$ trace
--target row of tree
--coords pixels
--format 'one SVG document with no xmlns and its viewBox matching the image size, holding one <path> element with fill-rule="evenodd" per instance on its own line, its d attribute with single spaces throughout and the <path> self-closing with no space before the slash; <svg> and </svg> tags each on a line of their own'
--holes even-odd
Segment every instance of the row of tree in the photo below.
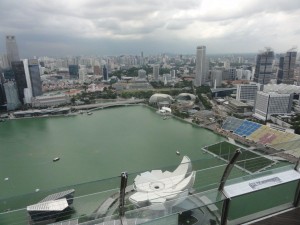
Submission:
<svg viewBox="0 0 300 225">
<path fill-rule="evenodd" d="M 292 129 L 294 129 L 296 134 L 300 134 L 300 115 L 295 115 L 295 116 L 291 118 Z"/>
<path fill-rule="evenodd" d="M 196 94 L 198 98 L 202 103 L 205 108 L 209 110 L 212 109 L 212 105 L 209 100 L 210 97 L 211 99 L 211 91 L 209 86 L 201 86 L 196 88 Z"/>
</svg>

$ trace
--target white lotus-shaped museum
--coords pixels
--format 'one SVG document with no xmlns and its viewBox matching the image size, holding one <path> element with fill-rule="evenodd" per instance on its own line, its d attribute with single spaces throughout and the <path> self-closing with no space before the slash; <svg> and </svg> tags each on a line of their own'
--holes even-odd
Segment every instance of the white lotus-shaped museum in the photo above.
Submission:
<svg viewBox="0 0 300 225">
<path fill-rule="evenodd" d="M 137 206 L 141 207 L 150 205 L 155 206 L 156 209 L 162 209 L 158 206 L 167 206 L 164 204 L 168 204 L 174 205 L 178 204 L 185 199 L 193 185 L 195 180 L 195 171 L 192 171 L 192 167 L 190 159 L 185 155 L 181 163 L 174 172 L 167 171 L 163 172 L 160 170 L 153 170 L 150 172 L 146 172 L 142 173 L 135 178 L 134 183 L 134 188 L 137 192 L 129 197 L 130 201 Z"/>
</svg>

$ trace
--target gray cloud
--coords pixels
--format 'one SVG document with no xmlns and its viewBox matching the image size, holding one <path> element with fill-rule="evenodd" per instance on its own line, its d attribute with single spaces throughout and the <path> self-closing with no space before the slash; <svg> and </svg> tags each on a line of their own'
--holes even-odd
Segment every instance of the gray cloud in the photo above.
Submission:
<svg viewBox="0 0 300 225">
<path fill-rule="evenodd" d="M 44 1 L 40 0 L 23 0 L 22 2 L 14 0 L 0 0 L 0 35 L 16 34 L 21 54 L 25 56 L 30 55 L 96 54 L 123 53 L 130 53 L 139 52 L 143 49 L 152 53 L 165 51 L 170 52 L 194 53 L 196 45 L 206 44 L 209 52 L 255 52 L 266 45 L 271 46 L 279 51 L 283 51 L 298 43 L 300 39 L 300 32 L 296 29 L 300 16 L 300 0 L 272 0 L 267 1 L 255 0 L 201 0 L 142 0 L 67 0 L 63 1 L 59 0 Z M 0 45 L 0 54 L 5 52 L 4 39 Z"/>
<path fill-rule="evenodd" d="M 168 22 L 166 28 L 172 30 L 181 30 L 185 28 L 191 24 L 192 24 L 192 21 L 189 19 L 182 19 L 180 20 L 172 20 Z"/>
</svg>

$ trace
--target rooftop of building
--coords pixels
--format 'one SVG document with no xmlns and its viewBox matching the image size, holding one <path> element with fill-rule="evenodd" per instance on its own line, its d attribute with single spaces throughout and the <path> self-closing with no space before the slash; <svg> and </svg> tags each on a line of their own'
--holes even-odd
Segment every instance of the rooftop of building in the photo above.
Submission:
<svg viewBox="0 0 300 225">
<path fill-rule="evenodd" d="M 264 85 L 264 87 L 263 91 L 266 92 L 276 92 L 282 94 L 288 94 L 295 93 L 299 94 L 300 92 L 300 86 L 284 84 L 266 84 L 268 85 Z"/>
<path fill-rule="evenodd" d="M 233 91 L 238 89 L 236 87 L 232 87 L 230 88 L 211 88 L 212 93 L 226 91 Z"/>
<path fill-rule="evenodd" d="M 231 99 L 230 98 L 229 103 L 238 107 L 249 107 L 249 105 L 240 101 L 239 101 L 235 99 Z"/>
<path fill-rule="evenodd" d="M 261 95 L 273 97 L 276 97 L 289 96 L 292 94 L 290 93 L 279 93 L 274 91 L 270 91 L 268 92 L 264 90 L 265 91 L 258 91 L 257 93 Z"/>
</svg>

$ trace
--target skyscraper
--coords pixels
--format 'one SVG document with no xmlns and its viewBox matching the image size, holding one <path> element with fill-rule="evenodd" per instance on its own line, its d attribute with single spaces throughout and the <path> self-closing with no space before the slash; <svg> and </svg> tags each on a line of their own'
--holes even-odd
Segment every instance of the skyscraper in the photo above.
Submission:
<svg viewBox="0 0 300 225">
<path fill-rule="evenodd" d="M 140 65 L 143 66 L 144 64 L 144 58 L 143 51 L 141 52 Z"/>
<path fill-rule="evenodd" d="M 278 72 L 277 82 L 278 84 L 282 83 L 287 84 L 293 84 L 294 82 L 294 77 L 295 65 L 297 54 L 297 52 L 295 51 L 288 51 L 285 55 L 280 57 L 279 67 Z"/>
<path fill-rule="evenodd" d="M 268 84 L 270 81 L 272 74 L 272 65 L 274 57 L 274 53 L 270 48 L 266 48 L 266 50 L 265 51 L 258 54 L 256 60 L 256 64 L 254 76 L 254 81 L 261 84 Z"/>
<path fill-rule="evenodd" d="M 19 99 L 23 104 L 24 102 L 24 89 L 27 88 L 28 88 L 25 73 L 23 61 L 15 61 L 13 62 L 12 63 L 12 69 L 14 73 L 16 83 L 18 92 Z"/>
<path fill-rule="evenodd" d="M 103 67 L 103 80 L 107 81 L 108 79 L 108 71 L 105 64 Z"/>
<path fill-rule="evenodd" d="M 278 84 L 282 83 L 283 75 L 283 71 L 284 57 L 285 59 L 284 54 L 281 54 L 279 58 L 279 64 L 277 72 L 277 84 Z"/>
<path fill-rule="evenodd" d="M 12 62 L 21 60 L 20 59 L 18 49 L 16 41 L 15 36 L 10 35 L 6 36 L 6 47 L 8 63 L 10 67 L 12 66 Z"/>
<path fill-rule="evenodd" d="M 13 71 L 17 87 L 19 99 L 23 104 L 30 103 L 32 98 L 38 96 L 42 95 L 42 85 L 40 77 L 39 65 L 38 60 L 34 59 L 25 59 L 22 61 L 16 61 L 12 62 L 12 71 Z"/>
<path fill-rule="evenodd" d="M 256 97 L 257 93 L 258 90 L 259 92 L 259 87 L 257 85 L 253 84 L 238 84 L 237 87 L 236 100 L 241 101 L 254 101 Z"/>
<path fill-rule="evenodd" d="M 33 97 L 32 86 L 30 76 L 29 68 L 28 63 L 28 59 L 24 59 L 23 62 L 24 67 L 25 75 L 27 86 L 27 88 L 24 88 L 24 104 L 29 103 L 31 103 L 31 98 Z"/>
<path fill-rule="evenodd" d="M 199 46 L 197 47 L 196 58 L 196 73 L 195 81 L 194 83 L 196 87 L 200 86 L 204 84 L 206 79 L 206 47 L 204 46 Z"/>
<path fill-rule="evenodd" d="M 283 114 L 287 114 L 291 113 L 291 109 L 293 100 L 293 94 L 281 94 L 274 92 L 272 92 L 266 93 L 262 91 L 258 91 L 257 94 L 255 101 L 254 108 L 254 112 L 253 116 L 261 120 L 266 120 L 270 119 L 270 116 L 276 114 L 276 115 Z"/>
<path fill-rule="evenodd" d="M 223 80 L 229 80 L 233 81 L 231 80 L 236 80 L 237 74 L 237 72 L 235 68 L 228 68 L 230 69 L 225 69 L 223 73 Z"/>
<path fill-rule="evenodd" d="M 177 78 L 176 77 L 176 70 L 175 69 L 171 69 L 170 72 L 172 80 L 173 79 Z"/>
<path fill-rule="evenodd" d="M 77 65 L 69 65 L 69 74 L 71 79 L 78 79 L 79 77 L 79 66 Z"/>
<path fill-rule="evenodd" d="M 158 81 L 159 77 L 159 65 L 155 64 L 157 65 L 153 65 L 153 77 L 155 81 Z"/>
<path fill-rule="evenodd" d="M 39 63 L 37 59 L 29 59 L 28 62 L 28 67 L 30 78 L 31 85 L 32 89 L 32 96 L 34 97 L 42 95 L 42 84 L 41 80 L 40 75 Z"/>
<path fill-rule="evenodd" d="M 0 69 L 0 105 L 4 104 L 4 103 L 6 99 L 4 88 L 3 83 L 4 85 L 4 77 L 2 72 Z"/>
<path fill-rule="evenodd" d="M 221 70 L 214 69 L 214 71 L 213 69 L 211 73 L 212 79 L 212 85 L 214 88 L 219 87 L 221 86 L 223 79 L 223 71 Z"/>
<path fill-rule="evenodd" d="M 4 69 L 8 69 L 10 66 L 8 61 L 7 56 L 5 53 L 4 55 L 0 56 L 0 67 Z"/>
<path fill-rule="evenodd" d="M 84 65 L 80 65 L 79 74 L 79 80 L 84 81 L 87 73 L 86 68 Z"/>
<path fill-rule="evenodd" d="M 17 109 L 17 108 L 21 106 L 21 103 L 19 99 L 18 92 L 17 88 L 15 83 L 11 81 L 4 83 L 3 87 L 4 86 L 6 98 L 7 105 L 7 109 L 8 111 Z"/>
</svg>

